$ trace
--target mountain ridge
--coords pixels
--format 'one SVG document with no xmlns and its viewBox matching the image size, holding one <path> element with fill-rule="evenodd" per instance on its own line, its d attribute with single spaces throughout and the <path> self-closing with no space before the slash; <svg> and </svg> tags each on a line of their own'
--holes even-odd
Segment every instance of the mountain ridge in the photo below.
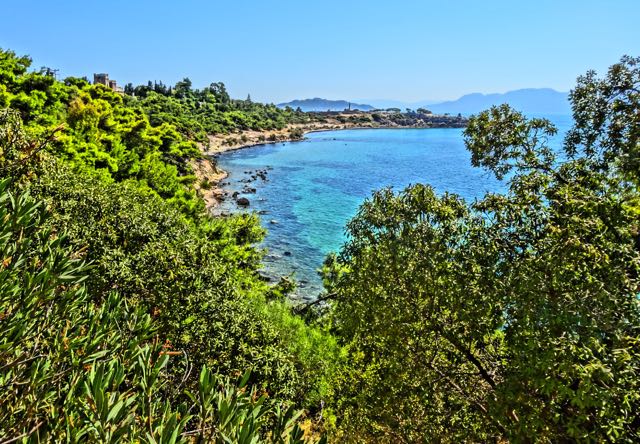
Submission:
<svg viewBox="0 0 640 444">
<path fill-rule="evenodd" d="M 363 111 L 370 111 L 374 109 L 396 108 L 407 109 L 427 108 L 435 113 L 455 113 L 468 114 L 477 113 L 492 106 L 506 103 L 519 111 L 530 114 L 569 114 L 570 110 L 567 92 L 558 91 L 551 88 L 524 88 L 501 93 L 481 93 L 477 92 L 466 94 L 454 100 L 443 101 L 425 100 L 410 102 L 405 102 L 397 100 L 371 99 L 359 99 L 354 101 L 340 100 L 331 100 L 319 98 L 294 100 L 276 105 L 281 108 L 288 106 L 295 108 L 299 107 L 304 111 L 341 111 L 349 107 Z"/>
<path fill-rule="evenodd" d="M 525 88 L 501 93 L 492 93 L 488 94 L 478 93 L 472 93 L 464 95 L 455 100 L 442 102 L 437 104 L 430 105 L 429 108 L 433 113 L 460 113 L 465 114 L 476 113 L 495 105 L 506 103 L 519 111 L 530 114 L 566 114 L 570 113 L 570 109 L 567 92 L 560 92 L 550 88 Z"/>
</svg>

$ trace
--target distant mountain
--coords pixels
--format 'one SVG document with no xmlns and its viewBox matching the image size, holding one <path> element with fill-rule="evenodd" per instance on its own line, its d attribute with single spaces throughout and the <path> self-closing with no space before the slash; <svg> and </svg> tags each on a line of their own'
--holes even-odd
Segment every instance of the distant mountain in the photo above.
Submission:
<svg viewBox="0 0 640 444">
<path fill-rule="evenodd" d="M 330 100 L 319 98 L 315 98 L 311 99 L 295 100 L 289 102 L 277 104 L 277 107 L 284 108 L 288 106 L 294 109 L 301 108 L 301 110 L 305 112 L 316 111 L 342 111 L 350 107 L 353 110 L 368 111 L 374 109 L 372 106 L 364 104 L 357 104 L 342 100 Z"/>
<path fill-rule="evenodd" d="M 568 93 L 564 92 L 559 92 L 549 88 L 543 88 L 539 89 L 523 89 L 512 91 L 502 94 L 486 94 L 476 93 L 465 95 L 456 100 L 429 105 L 428 109 L 437 114 L 448 113 L 459 113 L 466 114 L 477 113 L 492 106 L 507 103 L 515 109 L 526 114 L 568 114 L 571 112 L 568 100 Z"/>
<path fill-rule="evenodd" d="M 460 113 L 466 115 L 476 113 L 496 105 L 507 103 L 517 110 L 527 114 L 571 114 L 567 92 L 559 92 L 549 88 L 530 88 L 511 91 L 502 94 L 498 93 L 490 94 L 474 93 L 465 95 L 454 101 L 436 102 L 427 100 L 415 102 L 410 102 L 376 99 L 365 99 L 357 100 L 369 104 L 359 104 L 342 100 L 330 100 L 318 98 L 299 100 L 278 104 L 282 108 L 289 106 L 295 109 L 299 107 L 304 111 L 341 111 L 348 108 L 351 103 L 351 109 L 366 111 L 374 109 L 399 108 L 403 111 L 407 108 L 413 109 L 426 108 L 437 114 L 449 113 L 454 114 Z"/>
</svg>

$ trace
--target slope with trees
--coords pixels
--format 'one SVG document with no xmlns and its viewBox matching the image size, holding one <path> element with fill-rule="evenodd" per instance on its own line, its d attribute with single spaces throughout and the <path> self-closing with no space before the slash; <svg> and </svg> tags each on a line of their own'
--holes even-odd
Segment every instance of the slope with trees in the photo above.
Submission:
<svg viewBox="0 0 640 444">
<path fill-rule="evenodd" d="M 206 143 L 208 135 L 236 133 L 247 130 L 282 130 L 289 124 L 310 122 L 310 116 L 300 111 L 295 111 L 290 108 L 281 109 L 272 104 L 264 104 L 251 101 L 250 96 L 245 100 L 235 100 L 230 97 L 224 84 L 220 82 L 211 83 L 207 88 L 194 89 L 190 80 L 186 78 L 170 88 L 161 83 L 136 86 L 127 85 L 125 99 L 128 105 L 143 110 L 148 116 L 152 124 L 170 123 L 190 139 Z"/>
<path fill-rule="evenodd" d="M 262 252 L 252 246 L 264 235 L 253 215 L 211 219 L 191 185 L 189 160 L 200 155 L 194 144 L 169 123 L 152 124 L 143 112 L 126 104 L 122 97 L 106 88 L 70 78 L 60 83 L 45 73 L 28 72 L 29 59 L 2 50 L 0 60 L 0 99 L 6 108 L 0 112 L 0 170 L 3 212 L 0 312 L 0 375 L 3 397 L 0 407 L 0 435 L 8 439 L 173 442 L 232 439 L 300 442 L 312 438 L 301 433 L 298 408 L 307 407 L 312 418 L 326 396 L 326 371 L 336 362 L 337 345 L 321 327 L 310 327 L 293 314 L 285 296 L 290 284 L 268 286 L 257 273 Z M 231 381 L 244 374 L 248 376 L 236 387 Z"/>
</svg>

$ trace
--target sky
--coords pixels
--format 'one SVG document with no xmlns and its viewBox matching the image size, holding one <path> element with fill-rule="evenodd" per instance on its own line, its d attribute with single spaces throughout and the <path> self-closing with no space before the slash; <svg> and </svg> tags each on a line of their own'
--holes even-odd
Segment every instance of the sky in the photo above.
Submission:
<svg viewBox="0 0 640 444">
<path fill-rule="evenodd" d="M 574 85 L 576 77 L 593 68 L 601 74 L 624 54 L 640 56 L 640 0 L 577 1 L 569 0 L 512 0 L 506 1 L 432 0 L 240 0 L 226 1 L 206 0 L 152 1 L 0 0 L 0 47 L 33 57 L 33 67 L 48 66 L 60 70 L 60 76 L 91 76 L 95 72 L 106 72 L 120 84 L 131 82 L 137 85 L 155 79 L 169 85 L 188 76 L 197 88 L 222 80 L 233 97 L 277 103 L 298 98 L 320 97 L 331 99 L 393 99 L 407 102 L 449 100 L 471 92 L 495 93 L 522 88 L 548 87 L 567 92 Z"/>
</svg>

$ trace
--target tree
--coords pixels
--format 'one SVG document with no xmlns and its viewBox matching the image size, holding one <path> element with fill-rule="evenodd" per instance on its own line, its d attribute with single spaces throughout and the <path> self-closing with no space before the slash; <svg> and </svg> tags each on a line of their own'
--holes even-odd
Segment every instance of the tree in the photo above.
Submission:
<svg viewBox="0 0 640 444">
<path fill-rule="evenodd" d="M 234 264 L 247 268 L 257 253 L 248 247 L 239 255 L 237 242 L 249 242 L 258 230 L 237 220 L 235 233 L 226 221 L 211 221 L 207 231 L 180 242 L 178 233 L 187 234 L 197 228 L 155 196 L 140 192 L 133 184 L 104 183 L 97 176 L 69 168 L 41 150 L 51 138 L 37 143 L 27 138 L 17 111 L 0 111 L 0 378 L 0 434 L 5 442 L 145 442 L 192 443 L 194 437 L 206 442 L 306 442 L 298 423 L 301 413 L 280 399 L 266 399 L 251 373 L 246 372 L 236 385 L 228 378 L 219 377 L 224 357 L 198 350 L 193 333 L 206 323 L 196 321 L 197 315 L 176 300 L 160 309 L 163 289 L 156 277 L 177 283 L 185 247 L 197 255 L 208 252 L 217 258 L 184 266 L 183 271 L 199 273 L 208 263 L 218 270 L 189 278 L 182 283 L 194 286 L 185 293 L 191 297 L 205 286 L 207 278 L 232 271 L 220 263 L 235 255 Z M 250 348 L 247 343 L 228 345 L 229 337 L 216 323 L 227 326 L 237 323 L 245 306 L 246 326 L 228 329 L 253 338 L 260 337 L 257 300 L 229 299 L 233 283 L 229 280 L 224 285 L 213 284 L 230 303 L 226 322 L 211 310 L 220 310 L 223 301 L 210 299 L 196 303 L 216 331 L 226 336 L 217 345 L 233 348 L 232 357 Z M 287 334 L 294 336 L 302 326 L 284 315 L 284 306 L 270 316 L 288 319 Z M 169 329 L 182 336 L 171 342 L 166 322 L 175 306 L 181 307 L 173 313 L 185 317 L 183 322 L 169 321 Z M 190 371 L 199 352 L 205 355 L 198 379 L 196 370 L 190 383 Z M 249 286 L 252 272 L 238 269 L 234 278 Z M 165 253 L 170 268 L 161 269 L 159 252 Z M 182 340 L 190 343 L 176 352 L 173 344 Z M 155 258 L 145 266 L 138 260 L 150 254 Z M 277 362 L 264 362 L 269 373 L 275 370 Z M 30 191 L 47 198 L 47 203 L 33 198 Z M 127 278 L 133 264 L 136 284 Z M 129 249 L 146 252 L 134 259 Z M 101 223 L 87 222 L 93 213 Z M 264 342 L 258 349 L 273 352 Z M 87 193 L 78 200 L 73 198 L 75 193 Z M 178 296 L 174 285 L 170 298 Z M 190 399 L 190 410 L 182 400 Z M 103 205 L 92 206 L 94 198 Z"/>
<path fill-rule="evenodd" d="M 190 79 L 188 78 L 184 78 L 183 80 L 176 83 L 174 87 L 174 94 L 179 98 L 183 98 L 188 96 L 191 92 L 192 83 Z"/>
<path fill-rule="evenodd" d="M 218 102 L 223 104 L 227 104 L 230 102 L 230 98 L 227 92 L 225 85 L 221 81 L 216 83 L 211 83 L 209 87 L 209 91 L 213 94 Z"/>
<path fill-rule="evenodd" d="M 554 153 L 546 142 L 557 130 L 547 119 L 529 119 L 503 104 L 471 118 L 464 137 L 473 163 L 509 181 L 509 191 L 504 195 L 489 195 L 472 205 L 449 193 L 438 197 L 430 187 L 417 184 L 397 194 L 384 189 L 365 202 L 348 226 L 350 239 L 338 257 L 327 259 L 325 277 L 333 302 L 333 324 L 349 348 L 353 368 L 342 373 L 337 407 L 344 410 L 343 431 L 388 441 L 445 440 L 637 441 L 640 437 L 640 311 L 638 276 L 640 272 L 640 176 L 638 161 L 640 129 L 640 59 L 625 57 L 600 80 L 592 71 L 580 78 L 571 95 L 575 125 L 565 138 L 564 153 Z"/>
</svg>

